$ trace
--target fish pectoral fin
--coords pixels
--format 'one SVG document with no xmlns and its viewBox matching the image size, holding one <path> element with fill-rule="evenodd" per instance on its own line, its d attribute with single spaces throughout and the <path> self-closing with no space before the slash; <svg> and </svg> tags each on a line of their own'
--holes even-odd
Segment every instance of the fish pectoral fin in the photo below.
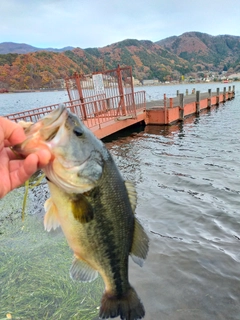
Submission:
<svg viewBox="0 0 240 320">
<path fill-rule="evenodd" d="M 55 230 L 58 226 L 59 228 L 60 224 L 58 220 L 58 217 L 56 205 L 54 203 L 50 197 L 45 203 L 44 206 L 46 212 L 44 218 L 44 227 L 48 232 L 52 229 Z"/>
<path fill-rule="evenodd" d="M 77 199 L 73 201 L 72 202 L 72 211 L 75 219 L 79 221 L 81 223 L 87 223 L 91 221 L 94 217 L 93 207 L 92 206 L 84 195 L 79 195 Z"/>
<path fill-rule="evenodd" d="M 149 239 L 142 226 L 139 221 L 135 218 L 134 227 L 133 242 L 130 254 L 134 262 L 138 264 L 138 265 L 142 267 L 143 263 L 146 258 L 148 252 L 149 246 Z"/>
<path fill-rule="evenodd" d="M 135 210 L 137 205 L 137 195 L 136 190 L 134 184 L 130 181 L 125 181 L 125 185 L 127 190 L 129 199 L 132 209 L 132 210 L 135 214 Z"/>
<path fill-rule="evenodd" d="M 74 258 L 74 260 L 70 269 L 70 276 L 72 279 L 72 280 L 84 282 L 91 282 L 95 280 L 98 276 L 98 272 L 95 270 L 84 261 L 79 259 L 80 258 Z"/>
</svg>

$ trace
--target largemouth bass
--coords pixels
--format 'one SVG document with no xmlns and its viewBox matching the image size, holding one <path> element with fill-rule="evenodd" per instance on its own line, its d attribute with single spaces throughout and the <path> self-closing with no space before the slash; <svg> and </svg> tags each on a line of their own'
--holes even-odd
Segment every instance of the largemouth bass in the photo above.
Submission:
<svg viewBox="0 0 240 320">
<path fill-rule="evenodd" d="M 97 278 L 99 272 L 105 282 L 105 290 L 102 297 L 99 315 L 101 319 L 113 318 L 119 316 L 123 319 L 128 320 L 142 319 L 145 314 L 144 307 L 133 287 L 129 284 L 128 269 L 128 258 L 131 254 L 132 260 L 141 266 L 147 255 L 149 243 L 148 237 L 135 215 L 136 201 L 136 192 L 132 183 L 124 181 L 110 153 L 104 145 L 77 117 L 62 106 L 42 119 L 26 128 L 27 139 L 21 144 L 13 148 L 22 155 L 27 155 L 39 148 L 47 148 L 51 150 L 52 160 L 44 170 L 47 178 L 51 196 L 45 203 L 45 211 L 44 224 L 47 231 L 61 227 L 69 245 L 74 253 L 74 260 L 70 270 L 70 275 L 73 280 L 82 281 L 92 281 Z"/>
</svg>

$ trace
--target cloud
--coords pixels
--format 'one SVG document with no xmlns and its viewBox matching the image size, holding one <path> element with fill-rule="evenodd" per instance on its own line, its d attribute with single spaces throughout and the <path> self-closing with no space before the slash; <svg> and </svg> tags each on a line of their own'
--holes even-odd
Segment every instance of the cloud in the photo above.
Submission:
<svg viewBox="0 0 240 320">
<path fill-rule="evenodd" d="M 129 38 L 157 41 L 173 35 L 178 35 L 190 31 L 196 31 L 208 33 L 213 35 L 224 34 L 240 35 L 240 26 L 239 22 L 240 10 L 240 3 L 234 0 L 222 1 L 224 0 L 212 1 L 207 0 L 197 1 L 187 0 L 183 1 L 175 0 L 164 1 L 160 0 L 104 0 L 34 0 L 26 0 L 22 1 L 16 0 L 10 0 L 1 2 L 0 42 L 9 41 L 28 44 L 39 47 L 54 47 L 58 48 L 70 45 L 83 48 L 92 47 L 100 47 Z"/>
</svg>

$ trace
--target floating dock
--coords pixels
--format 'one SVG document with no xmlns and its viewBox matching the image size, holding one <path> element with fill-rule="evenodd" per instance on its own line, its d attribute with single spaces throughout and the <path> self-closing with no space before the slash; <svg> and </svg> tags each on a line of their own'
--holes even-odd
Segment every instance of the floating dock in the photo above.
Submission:
<svg viewBox="0 0 240 320">
<path fill-rule="evenodd" d="M 146 95 L 145 91 L 134 92 L 131 67 L 116 68 L 117 69 L 85 75 L 75 74 L 73 77 L 66 79 L 66 86 L 69 97 L 69 101 L 63 104 L 80 118 L 91 131 L 100 139 L 110 135 L 135 124 L 144 122 L 147 125 L 170 125 L 182 120 L 183 122 L 186 117 L 194 114 L 198 114 L 203 110 L 235 98 L 235 86 L 229 86 L 227 91 L 226 86 L 221 93 L 219 87 L 216 92 L 212 92 L 210 88 L 207 93 L 202 93 L 197 91 L 189 95 L 177 92 L 177 96 L 168 98 L 164 95 L 163 100 L 146 102 Z M 30 121 L 35 122 L 58 106 L 57 104 L 24 111 L 4 116 L 14 121 Z"/>
<path fill-rule="evenodd" d="M 146 114 L 145 123 L 151 125 L 169 125 L 174 123 L 177 121 L 183 121 L 186 117 L 194 114 L 198 114 L 204 109 L 210 108 L 214 106 L 218 105 L 234 98 L 235 96 L 235 86 L 229 86 L 227 91 L 225 86 L 222 93 L 218 87 L 217 91 L 212 93 L 210 88 L 207 93 L 201 93 L 200 91 L 196 91 L 196 93 L 184 96 L 184 94 L 179 94 L 174 98 L 166 98 L 166 95 L 163 100 L 159 101 L 153 101 L 146 104 Z"/>
</svg>

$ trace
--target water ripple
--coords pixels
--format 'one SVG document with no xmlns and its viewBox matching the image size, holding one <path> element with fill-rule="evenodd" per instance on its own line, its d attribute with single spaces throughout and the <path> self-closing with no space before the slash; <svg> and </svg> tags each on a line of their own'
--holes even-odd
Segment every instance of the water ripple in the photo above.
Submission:
<svg viewBox="0 0 240 320">
<path fill-rule="evenodd" d="M 148 307 L 146 319 L 180 320 L 205 319 L 240 319 L 240 273 L 239 269 L 240 257 L 240 221 L 239 217 L 240 197 L 240 173 L 239 169 L 240 159 L 240 109 L 239 111 L 240 99 L 238 95 L 235 100 L 200 116 L 197 121 L 162 129 L 147 127 L 147 132 L 136 137 L 130 141 L 126 141 L 129 147 L 127 157 L 131 156 L 131 160 L 134 166 L 138 198 L 137 214 L 147 229 L 151 240 L 151 244 L 149 256 L 144 267 L 145 276 L 134 269 L 130 276 L 139 283 L 138 289 L 145 303 Z M 119 162 L 126 179 L 130 176 L 124 166 L 124 162 Z M 121 145 L 117 152 L 120 156 L 125 148 Z"/>
</svg>

